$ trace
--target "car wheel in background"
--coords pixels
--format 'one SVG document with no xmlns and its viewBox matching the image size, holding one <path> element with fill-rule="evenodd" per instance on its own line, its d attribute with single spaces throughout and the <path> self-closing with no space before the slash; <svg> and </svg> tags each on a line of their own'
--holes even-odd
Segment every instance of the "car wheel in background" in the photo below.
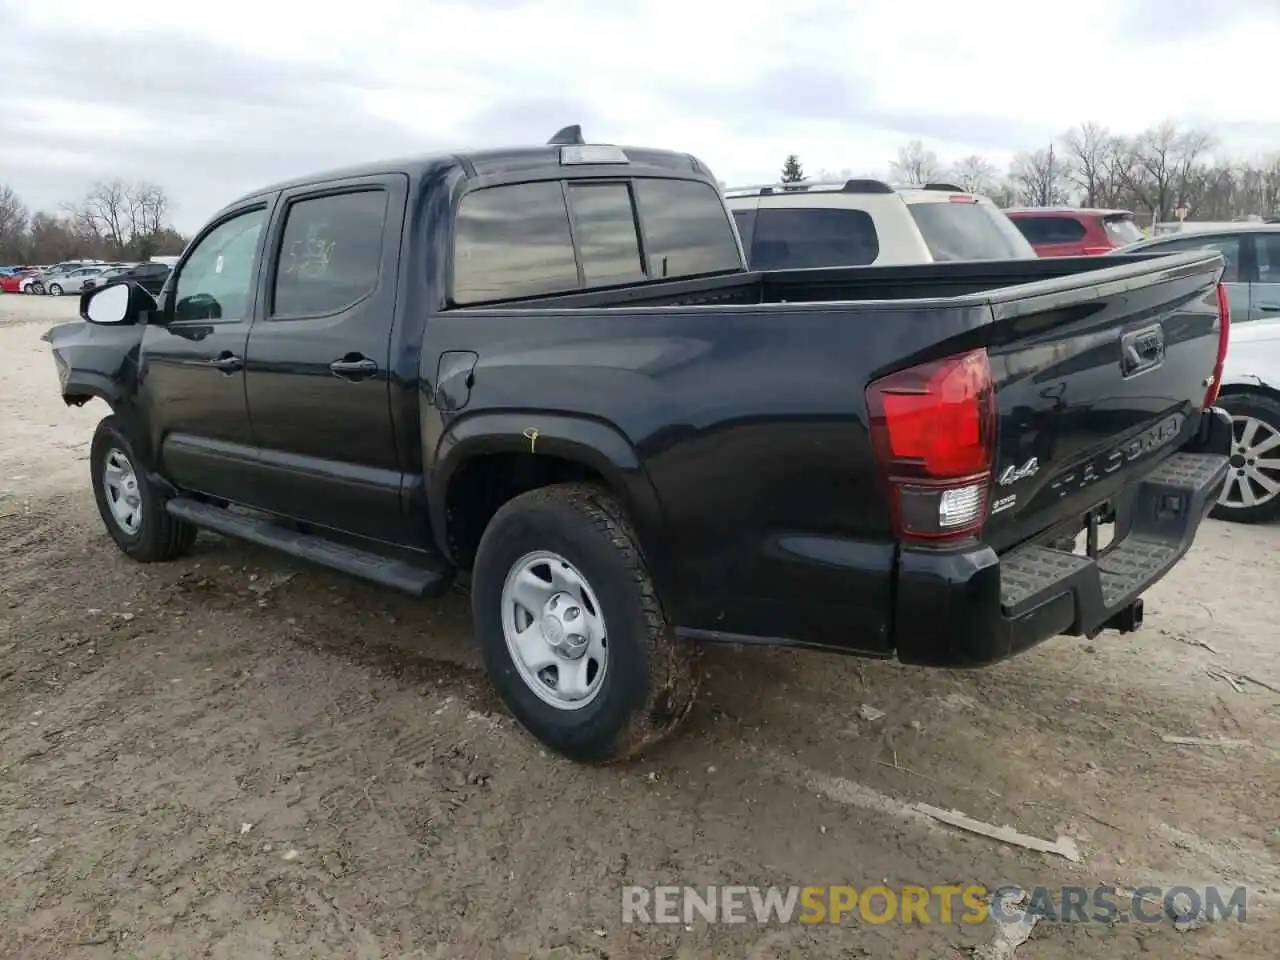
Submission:
<svg viewBox="0 0 1280 960">
<path fill-rule="evenodd" d="M 1231 415 L 1233 423 L 1233 445 L 1231 453 L 1231 468 L 1221 498 L 1210 515 L 1217 519 L 1246 523 L 1263 523 L 1280 517 L 1280 400 L 1269 394 L 1251 391 L 1227 394 L 1217 403 Z"/>
<path fill-rule="evenodd" d="M 28 285 L 24 288 L 24 292 L 31 295 L 42 295 L 44 292 L 43 284 L 37 281 Z"/>
<path fill-rule="evenodd" d="M 63 289 L 60 284 L 54 283 L 49 286 L 49 294 L 53 296 L 61 296 L 63 293 Z"/>
</svg>

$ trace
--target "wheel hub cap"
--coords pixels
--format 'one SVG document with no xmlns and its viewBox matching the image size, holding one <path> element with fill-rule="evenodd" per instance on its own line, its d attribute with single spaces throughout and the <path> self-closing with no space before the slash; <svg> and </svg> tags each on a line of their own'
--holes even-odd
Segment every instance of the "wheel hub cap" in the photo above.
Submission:
<svg viewBox="0 0 1280 960">
<path fill-rule="evenodd" d="M 1234 446 L 1230 458 L 1231 471 L 1220 500 L 1225 507 L 1238 509 L 1256 507 L 1271 501 L 1280 495 L 1280 431 L 1261 419 L 1248 416 L 1233 417 Z"/>
<path fill-rule="evenodd" d="M 129 458 L 119 449 L 110 449 L 105 456 L 102 480 L 103 489 L 112 517 L 124 532 L 131 535 L 137 533 L 142 523 L 143 506 L 136 473 Z"/>
<path fill-rule="evenodd" d="M 547 552 L 534 552 L 515 562 L 502 590 L 502 627 L 513 664 L 529 689 L 547 704 L 562 710 L 577 710 L 592 702 L 599 693 L 608 667 L 608 642 L 601 608 L 587 579 L 561 556 Z"/>
</svg>

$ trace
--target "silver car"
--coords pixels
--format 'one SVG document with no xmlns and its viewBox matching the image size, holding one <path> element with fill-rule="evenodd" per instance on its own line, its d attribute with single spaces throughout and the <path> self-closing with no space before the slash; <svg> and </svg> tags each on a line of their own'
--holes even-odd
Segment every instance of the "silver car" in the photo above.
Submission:
<svg viewBox="0 0 1280 960">
<path fill-rule="evenodd" d="M 1280 225 L 1246 221 L 1156 237 L 1128 245 L 1117 251 L 1122 254 L 1169 252 L 1206 248 L 1217 250 L 1223 255 L 1226 265 L 1223 281 L 1229 292 L 1232 324 L 1238 324 L 1269 318 L 1280 318 Z"/>
<path fill-rule="evenodd" d="M 60 296 L 66 293 L 78 294 L 82 291 L 86 280 L 99 277 L 104 271 L 104 267 L 79 267 L 63 273 L 51 273 L 43 277 L 41 281 L 46 293 L 53 296 Z"/>
</svg>

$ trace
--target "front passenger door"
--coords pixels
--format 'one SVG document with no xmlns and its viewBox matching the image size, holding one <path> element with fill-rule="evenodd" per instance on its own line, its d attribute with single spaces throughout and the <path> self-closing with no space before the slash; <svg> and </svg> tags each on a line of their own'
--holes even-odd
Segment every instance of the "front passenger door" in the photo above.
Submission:
<svg viewBox="0 0 1280 960">
<path fill-rule="evenodd" d="M 208 227 L 190 248 L 166 292 L 157 314 L 144 331 L 139 366 L 140 399 L 151 429 L 150 440 L 167 477 L 181 488 L 239 502 L 253 480 L 256 455 L 245 396 L 244 359 L 252 318 L 269 206 L 264 202 L 230 212 Z"/>
</svg>

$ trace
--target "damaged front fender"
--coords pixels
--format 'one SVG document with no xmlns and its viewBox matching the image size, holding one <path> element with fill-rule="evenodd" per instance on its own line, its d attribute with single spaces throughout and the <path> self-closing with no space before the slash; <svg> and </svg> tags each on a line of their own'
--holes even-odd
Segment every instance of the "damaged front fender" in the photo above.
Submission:
<svg viewBox="0 0 1280 960">
<path fill-rule="evenodd" d="M 81 406 L 94 396 L 103 399 L 115 410 L 131 401 L 136 391 L 139 353 L 145 326 L 141 324 L 115 325 L 100 325 L 82 321 L 58 326 L 45 332 L 40 338 L 51 345 L 63 400 L 68 405 Z"/>
</svg>

